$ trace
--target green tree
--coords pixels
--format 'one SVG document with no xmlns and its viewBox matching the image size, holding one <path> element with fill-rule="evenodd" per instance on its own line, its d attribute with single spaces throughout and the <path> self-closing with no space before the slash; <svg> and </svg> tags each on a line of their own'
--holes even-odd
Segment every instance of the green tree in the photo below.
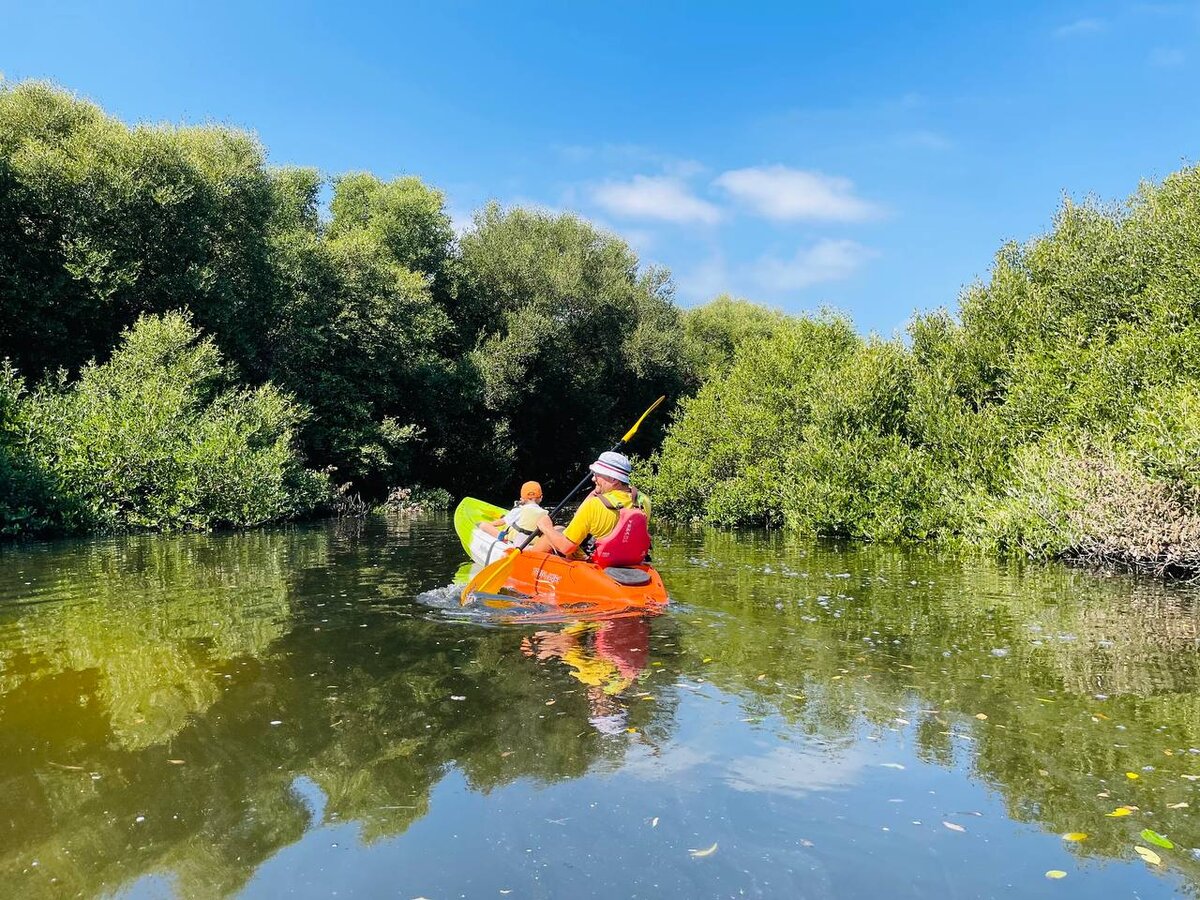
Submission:
<svg viewBox="0 0 1200 900">
<path fill-rule="evenodd" d="M 326 479 L 304 469 L 295 448 L 295 432 L 304 415 L 301 406 L 269 384 L 253 389 L 229 387 L 229 373 L 212 338 L 203 338 L 185 314 L 171 313 L 161 317 L 143 317 L 122 335 L 122 342 L 107 363 L 85 365 L 77 383 L 50 383 L 31 395 L 25 415 L 26 443 L 53 482 L 55 495 L 67 506 L 73 526 L 99 530 L 206 528 L 220 525 L 246 527 L 307 513 L 325 497 Z"/>
<path fill-rule="evenodd" d="M 31 378 L 64 365 L 74 372 L 91 358 L 104 359 L 121 332 L 141 315 L 185 308 L 248 375 L 261 374 L 265 366 L 264 323 L 271 320 L 274 289 L 268 226 L 276 205 L 275 189 L 258 142 L 245 133 L 222 127 L 129 127 L 103 114 L 99 109 L 45 83 L 27 82 L 0 88 L 0 328 L 0 350 Z"/>
<path fill-rule="evenodd" d="M 703 382 L 727 371 L 740 347 L 748 341 L 765 339 L 771 336 L 787 318 L 782 312 L 742 299 L 723 294 L 704 305 L 685 311 L 682 315 L 689 361 L 698 379 Z"/>
<path fill-rule="evenodd" d="M 573 481 L 590 456 L 612 441 L 659 394 L 678 397 L 690 378 L 681 323 L 666 272 L 640 269 L 636 256 L 623 241 L 572 215 L 552 215 L 521 209 L 504 210 L 494 203 L 476 215 L 475 228 L 460 239 L 465 293 L 472 298 L 485 323 L 474 358 L 482 379 L 482 413 L 492 424 L 487 450 L 498 481 L 531 476 L 561 486 Z M 656 425 L 650 424 L 641 446 L 652 446 Z"/>
</svg>

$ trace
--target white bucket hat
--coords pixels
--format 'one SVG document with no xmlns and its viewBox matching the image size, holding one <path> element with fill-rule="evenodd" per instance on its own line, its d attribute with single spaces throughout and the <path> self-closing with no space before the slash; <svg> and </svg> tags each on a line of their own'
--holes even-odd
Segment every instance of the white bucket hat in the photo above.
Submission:
<svg viewBox="0 0 1200 900">
<path fill-rule="evenodd" d="M 592 473 L 614 479 L 625 484 L 629 484 L 631 475 L 632 467 L 627 457 L 617 452 L 606 451 L 588 468 Z"/>
</svg>

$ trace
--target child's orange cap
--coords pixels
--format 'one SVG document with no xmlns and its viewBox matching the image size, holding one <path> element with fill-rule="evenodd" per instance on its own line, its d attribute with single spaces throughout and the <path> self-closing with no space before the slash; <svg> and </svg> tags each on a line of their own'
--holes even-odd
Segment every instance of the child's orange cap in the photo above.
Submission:
<svg viewBox="0 0 1200 900">
<path fill-rule="evenodd" d="M 535 500 L 540 501 L 543 496 L 542 486 L 537 481 L 527 481 L 521 486 L 520 497 L 523 500 Z"/>
</svg>

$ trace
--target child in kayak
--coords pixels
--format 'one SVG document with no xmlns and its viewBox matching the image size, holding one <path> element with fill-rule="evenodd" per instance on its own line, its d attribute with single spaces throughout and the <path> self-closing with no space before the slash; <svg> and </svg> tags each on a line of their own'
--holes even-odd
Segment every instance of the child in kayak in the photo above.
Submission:
<svg viewBox="0 0 1200 900">
<path fill-rule="evenodd" d="M 536 532 L 537 522 L 547 511 L 540 506 L 543 495 L 542 488 L 537 481 L 527 481 L 522 486 L 519 500 L 514 504 L 514 508 L 495 521 L 481 523 L 479 527 L 484 531 L 517 546 L 521 546 L 526 540 Z"/>
</svg>

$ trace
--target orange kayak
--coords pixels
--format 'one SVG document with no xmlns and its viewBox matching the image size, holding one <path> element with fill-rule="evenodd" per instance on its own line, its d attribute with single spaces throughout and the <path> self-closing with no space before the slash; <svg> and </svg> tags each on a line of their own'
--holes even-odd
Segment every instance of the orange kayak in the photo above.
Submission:
<svg viewBox="0 0 1200 900">
<path fill-rule="evenodd" d="M 617 605 L 627 608 L 657 610 L 668 605 L 668 595 L 658 572 L 650 565 L 604 569 L 588 561 L 569 559 L 546 552 L 525 551 L 519 554 L 511 566 L 505 587 L 516 592 L 561 605 L 579 603 L 593 606 L 598 603 Z"/>
<path fill-rule="evenodd" d="M 573 605 L 609 610 L 626 609 L 654 611 L 668 604 L 668 595 L 658 572 L 649 565 L 606 569 L 585 560 L 570 559 L 544 552 L 524 551 L 513 562 L 505 586 L 506 590 L 560 606 Z M 480 531 L 477 524 L 499 518 L 506 510 L 472 498 L 465 498 L 456 510 L 454 517 L 455 527 L 462 545 L 478 566 L 487 565 L 514 551 L 512 546 Z"/>
</svg>

